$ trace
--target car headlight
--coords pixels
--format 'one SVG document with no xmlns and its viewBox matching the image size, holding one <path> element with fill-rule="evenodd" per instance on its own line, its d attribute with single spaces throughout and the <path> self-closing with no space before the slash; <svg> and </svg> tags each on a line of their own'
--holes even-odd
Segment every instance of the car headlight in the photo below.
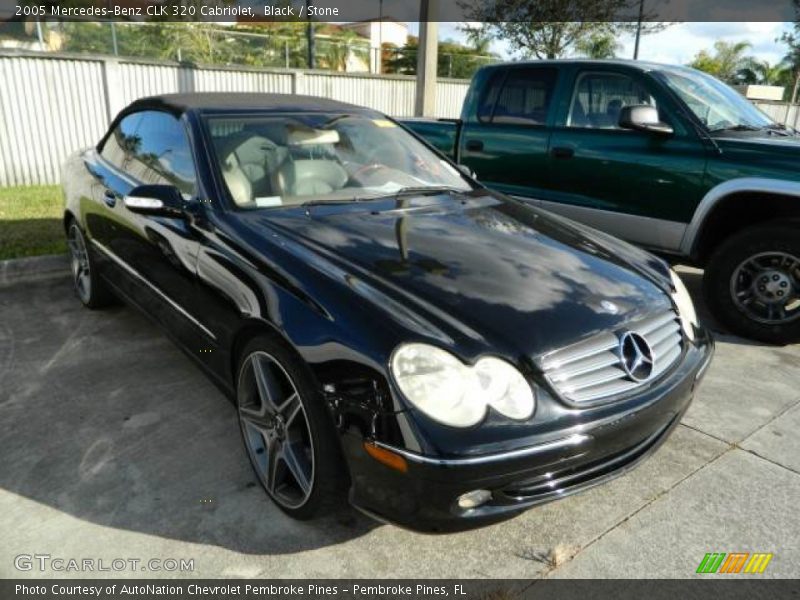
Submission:
<svg viewBox="0 0 800 600">
<path fill-rule="evenodd" d="M 391 358 L 391 371 L 400 390 L 409 402 L 431 418 L 441 423 L 456 427 L 468 427 L 479 423 L 484 417 L 489 406 L 511 419 L 522 420 L 529 418 L 533 413 L 535 402 L 533 390 L 519 371 L 507 362 L 491 357 L 480 358 L 474 366 L 466 365 L 453 355 L 439 348 L 425 344 L 413 343 L 399 346 Z"/>
<path fill-rule="evenodd" d="M 696 312 L 691 298 L 685 286 L 679 276 L 672 270 L 670 270 L 671 279 L 675 290 L 672 296 L 678 311 L 682 327 L 686 335 L 690 340 L 694 341 L 695 337 L 695 328 L 698 324 Z"/>
</svg>

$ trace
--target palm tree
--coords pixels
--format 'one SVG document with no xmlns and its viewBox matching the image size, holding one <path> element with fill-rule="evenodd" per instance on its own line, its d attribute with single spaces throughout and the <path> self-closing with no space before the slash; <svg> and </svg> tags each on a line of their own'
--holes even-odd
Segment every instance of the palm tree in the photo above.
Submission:
<svg viewBox="0 0 800 600">
<path fill-rule="evenodd" d="M 714 45 L 717 60 L 720 66 L 720 70 L 719 77 L 726 81 L 730 82 L 735 80 L 738 73 L 752 60 L 745 56 L 745 52 L 751 48 L 751 44 L 745 41 L 730 43 L 718 40 Z"/>
<path fill-rule="evenodd" d="M 749 64 L 741 69 L 737 75 L 737 79 L 746 84 L 773 85 L 785 85 L 789 71 L 788 66 L 784 61 L 774 65 L 765 60 L 750 59 Z"/>
<path fill-rule="evenodd" d="M 364 39 L 352 30 L 345 30 L 333 37 L 323 46 L 325 48 L 319 61 L 330 69 L 338 71 L 345 71 L 347 67 L 347 60 L 352 57 L 368 62 L 369 58 L 369 46 L 365 44 Z"/>
<path fill-rule="evenodd" d="M 700 51 L 691 62 L 690 66 L 709 73 L 729 83 L 736 83 L 741 72 L 751 64 L 752 58 L 745 56 L 745 52 L 751 47 L 751 43 L 744 41 L 732 43 L 719 40 L 714 43 L 714 54 L 712 55 L 705 50 Z"/>
<path fill-rule="evenodd" d="M 490 46 L 493 38 L 488 30 L 486 30 L 480 27 L 478 28 L 467 26 L 461 28 L 461 31 L 465 33 L 472 48 L 475 55 L 491 55 Z"/>
<path fill-rule="evenodd" d="M 616 57 L 616 52 L 622 48 L 613 34 L 609 32 L 598 32 L 590 35 L 588 38 L 582 39 L 575 43 L 575 48 L 579 55 L 591 59 L 610 59 Z"/>
</svg>

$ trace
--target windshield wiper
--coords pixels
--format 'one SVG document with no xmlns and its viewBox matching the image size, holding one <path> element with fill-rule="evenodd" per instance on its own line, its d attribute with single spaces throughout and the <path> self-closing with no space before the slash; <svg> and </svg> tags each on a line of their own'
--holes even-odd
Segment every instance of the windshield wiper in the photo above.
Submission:
<svg viewBox="0 0 800 600">
<path fill-rule="evenodd" d="M 371 197 L 357 197 L 332 200 L 316 199 L 306 201 L 298 205 L 301 207 L 306 207 L 328 205 L 338 205 L 379 200 L 392 197 L 397 198 L 416 195 L 428 195 L 444 193 L 458 193 L 467 190 L 462 190 L 448 186 L 411 186 L 402 188 L 394 192 L 388 194 Z"/>
<path fill-rule="evenodd" d="M 769 132 L 775 134 L 786 137 L 794 135 L 793 131 L 785 125 L 780 123 L 775 122 L 765 127 Z"/>
<path fill-rule="evenodd" d="M 739 124 L 708 130 L 712 133 L 724 131 L 760 131 L 764 128 L 756 126 L 742 123 L 743 124 Z"/>
<path fill-rule="evenodd" d="M 415 195 L 430 195 L 444 193 L 458 193 L 467 191 L 456 188 L 449 186 L 407 186 L 409 187 L 404 187 L 389 195 L 389 196 L 400 197 Z"/>
<path fill-rule="evenodd" d="M 348 198 L 332 200 L 316 199 L 306 201 L 298 205 L 301 207 L 306 207 L 328 205 L 341 205 L 369 201 L 377 198 L 354 197 L 352 198 Z"/>
</svg>

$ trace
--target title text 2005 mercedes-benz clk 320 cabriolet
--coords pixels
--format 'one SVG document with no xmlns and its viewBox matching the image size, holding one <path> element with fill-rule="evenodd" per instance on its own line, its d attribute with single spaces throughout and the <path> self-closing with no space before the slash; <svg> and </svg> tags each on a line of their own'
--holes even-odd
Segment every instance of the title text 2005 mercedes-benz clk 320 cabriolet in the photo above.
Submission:
<svg viewBox="0 0 800 600">
<path fill-rule="evenodd" d="M 144 98 L 125 108 L 96 147 L 74 155 L 64 168 L 65 220 L 77 295 L 88 308 L 99 308 L 116 296 L 130 302 L 158 322 L 236 402 L 244 445 L 261 484 L 275 503 L 293 518 L 310 518 L 348 493 L 351 504 L 376 517 L 425 531 L 450 531 L 495 521 L 534 505 L 590 487 L 632 467 L 666 438 L 685 410 L 712 354 L 712 340 L 698 325 L 691 300 L 679 278 L 661 260 L 613 238 L 487 190 L 396 123 L 378 112 L 323 99 L 276 95 L 194 94 Z"/>
</svg>

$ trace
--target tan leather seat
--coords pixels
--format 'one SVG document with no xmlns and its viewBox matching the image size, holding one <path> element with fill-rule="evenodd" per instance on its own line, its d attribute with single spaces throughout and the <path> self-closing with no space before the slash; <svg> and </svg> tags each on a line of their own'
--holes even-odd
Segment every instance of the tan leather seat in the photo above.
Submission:
<svg viewBox="0 0 800 600">
<path fill-rule="evenodd" d="M 276 174 L 275 183 L 278 190 L 285 196 L 305 196 L 326 194 L 344 187 L 349 177 L 344 169 L 337 162 L 330 160 L 321 160 L 301 159 L 299 160 L 287 160 L 281 165 Z"/>
<path fill-rule="evenodd" d="M 237 206 L 247 206 L 253 203 L 252 185 L 250 180 L 239 165 L 235 154 L 231 153 L 224 162 L 222 171 L 225 182 L 232 197 Z"/>
</svg>

